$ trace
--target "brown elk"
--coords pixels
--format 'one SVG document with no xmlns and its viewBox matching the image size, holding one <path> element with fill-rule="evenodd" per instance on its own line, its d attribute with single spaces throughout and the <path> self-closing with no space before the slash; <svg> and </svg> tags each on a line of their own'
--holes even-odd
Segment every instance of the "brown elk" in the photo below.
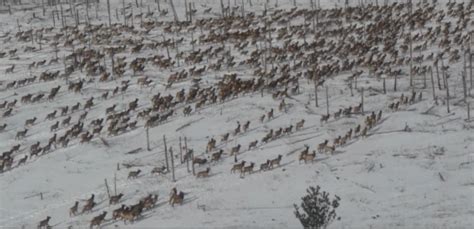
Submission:
<svg viewBox="0 0 474 229">
<path fill-rule="evenodd" d="M 96 216 L 91 220 L 90 225 L 90 229 L 94 228 L 93 227 L 93 226 L 97 226 L 100 227 L 100 225 L 104 220 L 107 213 L 105 210 L 103 213 L 97 216 Z"/>
<path fill-rule="evenodd" d="M 22 131 L 18 131 L 15 137 L 16 141 L 17 140 L 21 139 L 25 137 L 28 131 L 28 129 L 26 129 Z"/>
<path fill-rule="evenodd" d="M 230 155 L 238 154 L 240 150 L 241 146 L 240 144 L 236 145 L 238 146 L 232 147 Z"/>
<path fill-rule="evenodd" d="M 77 215 L 79 203 L 79 201 L 76 201 L 74 205 L 70 208 L 69 213 L 70 217 L 73 216 Z"/>
<path fill-rule="evenodd" d="M 301 161 L 302 159 L 305 163 L 305 164 L 309 161 L 313 162 L 315 157 L 316 153 L 314 150 L 311 154 L 307 153 L 303 154 L 301 154 L 299 160 Z"/>
<path fill-rule="evenodd" d="M 318 152 L 321 153 L 322 153 L 328 143 L 328 140 L 323 141 L 325 142 L 319 144 L 317 150 L 318 148 Z"/>
<path fill-rule="evenodd" d="M 278 155 L 278 157 L 276 158 L 271 160 L 269 164 L 269 168 L 272 169 L 273 169 L 274 166 L 280 166 L 281 158 L 282 160 L 282 155 Z"/>
<path fill-rule="evenodd" d="M 58 120 L 55 124 L 51 125 L 50 130 L 50 132 L 54 132 L 57 131 L 58 127 L 59 129 L 59 122 Z"/>
<path fill-rule="evenodd" d="M 17 166 L 20 166 L 21 164 L 25 164 L 28 157 L 26 154 L 24 157 L 19 160 Z"/>
<path fill-rule="evenodd" d="M 201 158 L 195 157 L 193 160 L 193 164 L 197 164 L 201 166 L 202 165 L 207 163 L 207 159 L 203 158 Z"/>
<path fill-rule="evenodd" d="M 93 201 L 88 201 L 84 206 L 82 210 L 81 214 L 83 214 L 87 212 L 91 212 L 93 207 L 95 207 L 96 203 Z"/>
<path fill-rule="evenodd" d="M 113 196 L 111 196 L 109 201 L 109 205 L 117 204 L 123 196 L 123 193 L 120 193 L 120 194 Z"/>
<path fill-rule="evenodd" d="M 157 194 L 151 195 L 153 194 L 149 194 L 148 196 L 143 199 L 143 207 L 145 210 L 152 209 L 154 206 L 155 208 L 156 203 L 158 199 L 158 195 Z"/>
<path fill-rule="evenodd" d="M 39 229 L 45 228 L 49 228 L 50 227 L 49 224 L 49 220 L 52 218 L 49 216 L 47 216 L 46 219 L 40 221 L 37 227 Z"/>
<path fill-rule="evenodd" d="M 221 142 L 224 142 L 228 140 L 230 134 L 228 133 L 227 133 L 223 135 L 221 139 Z"/>
<path fill-rule="evenodd" d="M 296 126 L 296 131 L 297 131 L 303 128 L 305 120 L 303 119 L 297 123 Z"/>
<path fill-rule="evenodd" d="M 249 150 L 253 149 L 251 148 L 256 148 L 257 144 L 258 144 L 258 140 L 256 140 L 249 143 L 248 151 Z"/>
<path fill-rule="evenodd" d="M 25 121 L 25 126 L 30 126 L 34 125 L 34 123 L 37 119 L 35 116 L 34 118 L 28 119 Z"/>
<path fill-rule="evenodd" d="M 196 176 L 198 178 L 202 177 L 202 178 L 210 176 L 209 175 L 210 170 L 209 166 L 206 170 L 198 172 Z"/>
<path fill-rule="evenodd" d="M 128 176 L 128 180 L 129 179 L 137 178 L 141 171 L 139 168 L 138 170 L 134 171 L 130 171 Z"/>
<path fill-rule="evenodd" d="M 240 162 L 242 163 L 234 164 L 231 170 L 231 173 L 234 173 L 236 171 L 241 171 L 241 170 L 244 166 L 245 165 L 245 161 Z"/>
<path fill-rule="evenodd" d="M 115 220 L 116 220 L 121 217 L 122 212 L 126 211 L 129 209 L 125 206 L 127 205 L 122 204 L 122 206 L 120 208 L 116 209 L 112 212 L 112 219 Z"/>
<path fill-rule="evenodd" d="M 253 172 L 254 164 L 252 161 L 251 164 L 248 166 L 242 167 L 241 170 L 241 176 L 244 176 L 245 174 L 246 173 L 251 174 Z"/>
<path fill-rule="evenodd" d="M 266 170 L 270 169 L 270 162 L 272 161 L 268 160 L 266 162 L 261 164 L 260 167 L 260 171 L 266 171 Z"/>
<path fill-rule="evenodd" d="M 14 69 L 15 69 L 15 65 L 13 63 L 13 65 L 5 70 L 5 74 L 13 73 Z"/>
<path fill-rule="evenodd" d="M 219 161 L 223 153 L 223 151 L 221 148 L 219 151 L 212 154 L 211 157 L 211 162 L 218 161 Z"/>
<path fill-rule="evenodd" d="M 6 129 L 7 125 L 5 122 L 4 124 L 0 125 L 0 132 L 2 132 Z"/>
<path fill-rule="evenodd" d="M 329 151 L 330 154 L 334 153 L 335 149 L 335 145 L 331 146 L 326 145 L 324 148 L 324 150 L 327 154 Z"/>
<path fill-rule="evenodd" d="M 54 110 L 54 111 L 48 114 L 47 115 L 45 119 L 46 120 L 51 120 L 55 118 L 57 111 L 58 110 Z"/>
<path fill-rule="evenodd" d="M 11 108 L 9 109 L 3 113 L 2 117 L 7 117 L 11 116 L 13 109 Z"/>
<path fill-rule="evenodd" d="M 324 122 L 326 122 L 327 124 L 327 122 L 330 117 L 330 115 L 322 115 L 320 120 L 321 124 Z"/>
<path fill-rule="evenodd" d="M 165 174 L 167 171 L 166 167 L 164 166 L 160 167 L 154 167 L 151 172 L 153 174 Z"/>
<path fill-rule="evenodd" d="M 171 204 L 173 208 L 174 206 L 174 204 L 178 204 L 182 205 L 184 198 L 184 193 L 181 191 L 178 193 L 176 189 L 177 188 L 173 188 L 170 197 L 169 204 Z"/>
</svg>

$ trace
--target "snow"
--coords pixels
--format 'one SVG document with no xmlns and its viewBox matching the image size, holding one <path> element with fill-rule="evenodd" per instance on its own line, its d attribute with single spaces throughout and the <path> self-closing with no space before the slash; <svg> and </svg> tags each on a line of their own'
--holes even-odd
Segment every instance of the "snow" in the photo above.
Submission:
<svg viewBox="0 0 474 229">
<path fill-rule="evenodd" d="M 134 98 L 139 98 L 139 110 L 149 107 L 151 98 L 157 93 L 174 95 L 183 88 L 192 86 L 189 80 L 173 84 L 170 89 L 165 90 L 166 81 L 171 72 L 147 64 L 144 74 L 153 80 L 152 86 L 140 88 L 128 67 L 124 78 L 105 82 L 85 83 L 82 94 L 68 93 L 65 79 L 35 83 L 13 89 L 5 89 L 8 82 L 39 74 L 44 71 L 65 71 L 62 63 L 27 69 L 32 61 L 48 60 L 55 55 L 52 47 L 44 44 L 41 51 L 27 53 L 23 51 L 27 45 L 39 48 L 38 44 L 19 42 L 13 36 L 12 41 L 0 43 L 1 51 L 18 48 L 18 60 L 8 57 L 0 58 L 1 71 L 16 63 L 14 74 L 0 74 L 0 102 L 11 101 L 29 93 L 48 93 L 51 88 L 61 84 L 60 92 L 54 100 L 24 105 L 19 100 L 13 111 L 13 116 L 0 118 L 0 124 L 8 123 L 6 130 L 0 133 L 0 152 L 8 151 L 13 145 L 21 144 L 20 152 L 14 153 L 15 158 L 13 168 L 0 174 L 0 227 L 32 228 L 47 216 L 51 216 L 50 226 L 80 228 L 89 226 L 91 219 L 104 211 L 108 212 L 103 228 L 205 227 L 248 228 L 300 228 L 300 224 L 293 214 L 293 204 L 298 204 L 307 187 L 319 185 L 325 191 L 342 198 L 337 213 L 342 219 L 331 224 L 331 228 L 470 228 L 474 223 L 474 160 L 474 124 L 466 120 L 466 107 L 462 101 L 462 82 L 459 74 L 462 69 L 462 61 L 450 64 L 451 113 L 446 113 L 445 92 L 436 90 L 440 104 L 435 104 L 431 95 L 431 85 L 422 90 L 422 80 L 417 78 L 417 92 L 423 91 L 423 100 L 410 105 L 401 105 L 400 111 L 390 111 L 387 106 L 403 94 L 411 95 L 407 75 L 398 79 L 398 92 L 393 91 L 393 78 L 387 79 L 387 94 L 378 93 L 368 87 L 382 91 L 382 82 L 364 74 L 359 80 L 353 97 L 344 80 L 351 73 L 345 73 L 327 79 L 331 114 L 342 108 L 358 105 L 360 101 L 360 88 L 365 88 L 364 105 L 365 115 L 354 115 L 336 120 L 331 116 L 329 123 L 320 123 L 320 116 L 326 114 L 325 92 L 323 87 L 318 93 L 320 108 L 314 107 L 314 85 L 300 78 L 301 93 L 285 99 L 288 106 L 287 112 L 278 111 L 279 100 L 275 100 L 268 92 L 247 94 L 195 111 L 194 106 L 190 116 L 183 116 L 181 104 L 168 122 L 149 129 L 151 150 L 146 151 L 146 133 L 143 120 L 139 120 L 138 128 L 117 136 L 108 136 L 105 130 L 101 135 L 110 146 L 106 146 L 97 136 L 89 143 L 79 143 L 78 139 L 72 140 L 67 148 L 59 147 L 44 155 L 28 159 L 25 165 L 16 166 L 18 160 L 29 153 L 29 146 L 39 140 L 43 147 L 52 135 L 48 127 L 67 116 L 48 121 L 43 118 L 54 109 L 84 101 L 94 95 L 95 104 L 88 114 L 85 124 L 97 118 L 104 118 L 106 108 L 118 103 L 116 110 L 123 111 Z M 164 175 L 150 174 L 153 167 L 165 165 L 163 134 L 177 157 L 179 153 L 179 138 L 195 151 L 195 156 L 209 158 L 205 151 L 208 140 L 213 136 L 225 153 L 223 160 L 200 166 L 196 165 L 196 172 L 211 168 L 209 177 L 196 179 L 176 157 L 176 183 L 172 181 L 171 173 Z M 364 137 L 353 138 L 345 146 L 337 147 L 334 155 L 318 154 L 315 162 L 306 164 L 298 162 L 299 154 L 307 144 L 313 150 L 326 139 L 330 141 L 360 124 L 364 126 L 365 116 L 383 109 L 383 119 Z M 40 3 L 21 1 L 26 5 L 13 7 L 13 15 L 0 14 L 0 35 L 9 31 L 12 37 L 17 31 L 17 18 L 23 30 L 52 26 L 52 18 L 47 16 L 27 25 L 33 12 L 42 17 Z M 142 218 L 132 224 L 111 220 L 111 212 L 122 204 L 135 204 L 150 193 L 159 195 L 157 207 L 143 213 Z M 258 171 L 244 177 L 229 173 L 235 158 L 229 155 L 230 149 L 239 144 L 243 145 L 237 159 L 255 163 L 256 169 L 265 161 L 283 155 L 281 166 L 269 171 Z M 217 72 L 209 71 L 202 77 L 201 88 L 212 86 L 226 73 L 236 73 L 243 78 L 253 78 L 253 69 L 246 66 Z M 259 143 L 268 131 L 295 124 L 305 118 L 304 128 L 265 144 Z M 217 0 L 195 1 L 198 18 L 219 17 L 221 3 Z M 98 205 L 92 212 L 71 217 L 68 210 L 80 199 L 80 209 L 91 194 L 95 194 Z M 131 85 L 125 94 L 102 100 L 99 96 L 107 90 L 111 90 L 130 78 Z M 229 142 L 220 143 L 221 135 L 233 131 L 239 120 L 242 124 L 251 120 L 249 131 L 235 136 L 231 134 Z M 104 178 L 113 193 L 115 175 L 117 193 L 125 194 L 119 205 L 109 206 Z M 168 203 L 168 195 L 173 187 L 186 193 L 184 204 L 172 207 Z M 92 23 L 108 22 L 106 2 L 101 0 L 97 19 L 93 7 L 90 12 Z M 38 120 L 24 139 L 15 140 L 16 132 L 24 129 L 24 120 L 37 116 Z M 139 54 L 128 55 L 121 53 L 129 64 L 136 57 L 150 57 L 157 54 L 166 55 L 165 50 L 152 51 L 147 49 Z M 147 4 L 156 13 L 156 1 L 143 1 L 143 8 L 137 8 L 134 1 L 124 1 L 136 12 L 147 12 Z M 293 1 L 270 1 L 269 11 L 292 8 Z M 246 12 L 262 12 L 265 0 L 252 0 L 254 7 L 246 6 Z M 262 123 L 258 119 L 273 107 L 276 118 Z M 174 0 L 180 20 L 184 18 L 184 1 Z M 169 4 L 161 0 L 161 8 L 169 10 L 169 14 L 158 19 L 170 21 L 173 17 Z M 162 28 L 153 30 L 145 39 L 161 40 Z M 343 6 L 342 1 L 323 1 L 320 5 L 324 8 Z M 83 72 L 75 71 L 69 80 L 76 82 L 81 78 L 87 78 Z M 187 42 L 179 51 L 191 51 L 189 34 L 182 32 Z M 71 54 L 72 48 L 64 48 L 61 41 L 59 58 Z M 144 171 L 135 179 L 127 179 L 128 173 L 137 169 Z M 111 0 L 112 12 L 122 7 L 122 1 Z M 260 140 L 257 148 L 248 151 L 248 144 L 255 140 Z M 299 8 L 309 8 L 309 1 L 296 2 Z M 140 35 L 127 33 L 121 37 L 139 39 Z M 84 110 L 71 114 L 73 124 Z M 36 6 L 32 11 L 20 11 L 20 7 Z M 214 8 L 209 16 L 201 12 L 208 7 Z M 182 67 L 183 60 L 174 70 L 188 69 L 193 66 Z M 137 167 L 125 168 L 122 163 L 131 163 Z M 58 132 L 58 138 L 66 132 L 63 126 Z M 411 132 L 402 131 L 406 124 L 411 128 Z M 106 58 L 108 72 L 111 65 L 110 58 Z M 134 154 L 126 153 L 139 148 L 143 149 Z M 78 9 L 84 11 L 84 5 L 78 4 Z M 442 8 L 448 1 L 439 1 Z M 239 57 L 236 48 L 229 48 Z M 137 28 L 140 19 L 134 19 Z M 111 21 L 116 23 L 115 12 Z M 56 21 L 56 33 L 60 23 Z M 68 25 L 74 22 L 69 18 Z"/>
</svg>

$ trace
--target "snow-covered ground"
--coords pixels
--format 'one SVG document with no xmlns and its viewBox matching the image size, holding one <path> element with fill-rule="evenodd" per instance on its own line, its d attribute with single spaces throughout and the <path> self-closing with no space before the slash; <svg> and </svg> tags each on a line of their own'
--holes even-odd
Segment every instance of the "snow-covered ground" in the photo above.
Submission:
<svg viewBox="0 0 474 229">
<path fill-rule="evenodd" d="M 83 110 L 50 120 L 45 120 L 46 115 L 56 109 L 82 102 L 93 96 L 95 105 L 88 111 L 85 125 L 98 118 L 106 118 L 105 109 L 117 103 L 116 111 L 124 111 L 135 98 L 139 98 L 138 109 L 129 116 L 135 121 L 137 112 L 151 106 L 151 98 L 158 93 L 174 95 L 183 88 L 188 91 L 192 84 L 191 80 L 174 83 L 171 88 L 164 89 L 170 73 L 192 68 L 181 59 L 180 65 L 165 70 L 148 63 L 140 76 L 148 76 L 153 81 L 150 87 L 137 86 L 137 78 L 128 67 L 123 78 L 100 83 L 97 77 L 94 82 L 85 83 L 81 93 L 68 92 L 66 81 L 76 82 L 80 79 L 91 79 L 78 69 L 67 79 L 60 78 L 49 82 L 38 81 L 8 90 L 6 85 L 12 81 L 40 75 L 44 71 L 65 73 L 62 58 L 72 52 L 72 47 L 64 47 L 64 38 L 59 40 L 59 63 L 27 69 L 30 62 L 50 59 L 56 55 L 50 44 L 42 44 L 41 50 L 25 52 L 27 46 L 39 48 L 38 42 L 16 42 L 17 22 L 23 30 L 53 26 L 49 8 L 43 18 L 41 1 L 22 1 L 24 6 L 12 6 L 13 14 L 0 13 L 0 35 L 10 33 L 1 38 L 0 52 L 18 49 L 17 53 L 0 58 L 0 103 L 18 100 L 12 111 L 12 116 L 0 118 L 0 125 L 7 123 L 6 129 L 0 133 L 0 152 L 8 151 L 14 145 L 21 144 L 19 152 L 15 152 L 12 168 L 0 174 L 0 227 L 33 228 L 47 216 L 52 216 L 49 224 L 59 228 L 75 228 L 88 227 L 93 217 L 107 210 L 103 228 L 209 227 L 243 228 L 300 228 L 300 224 L 294 215 L 293 203 L 298 205 L 307 187 L 319 185 L 325 191 L 342 198 L 337 213 L 342 219 L 331 224 L 331 228 L 470 228 L 474 223 L 474 123 L 468 121 L 460 73 L 463 67 L 463 59 L 449 64 L 450 114 L 445 107 L 446 93 L 437 89 L 438 105 L 433 100 L 430 80 L 424 90 L 422 76 L 415 78 L 415 92 L 423 92 L 422 100 L 401 106 L 397 112 L 387 108 L 403 94 L 410 96 L 407 66 L 403 67 L 404 73 L 398 79 L 397 92 L 393 91 L 394 78 L 386 78 L 387 94 L 382 93 L 382 81 L 365 72 L 358 80 L 352 96 L 345 80 L 352 72 L 344 72 L 328 77 L 318 93 L 319 107 L 314 105 L 314 85 L 302 76 L 299 81 L 300 93 L 285 98 L 286 111 L 279 111 L 280 99 L 273 99 L 270 91 L 241 94 L 235 98 L 212 105 L 205 105 L 196 111 L 193 102 L 191 115 L 183 116 L 184 105 L 178 105 L 173 116 L 164 123 L 149 129 L 151 150 L 147 152 L 145 120 L 138 119 L 137 128 L 116 136 L 108 136 L 105 125 L 100 137 L 95 137 L 88 143 L 80 143 L 78 139 L 72 139 L 68 147 L 58 147 L 39 157 L 28 158 L 25 164 L 17 166 L 18 161 L 25 155 L 30 156 L 30 146 L 39 140 L 44 147 L 52 134 L 50 126 L 70 115 L 75 124 Z M 363 129 L 365 117 L 380 110 L 384 112 L 381 120 L 363 137 L 354 137 L 330 155 L 318 153 L 313 163 L 299 163 L 298 156 L 307 144 L 313 150 L 327 138 L 332 146 L 334 138 L 361 124 Z M 210 159 L 211 153 L 206 153 L 207 142 L 212 138 L 217 139 L 217 149 L 224 149 L 223 160 L 200 166 L 196 165 L 196 172 L 211 168 L 209 178 L 195 178 L 179 160 L 179 137 L 183 144 L 186 136 L 188 148 L 195 150 L 195 156 Z M 139 220 L 131 224 L 113 220 L 111 213 L 122 204 L 131 205 L 150 194 L 159 194 L 157 207 L 143 212 Z M 176 39 L 185 38 L 178 52 L 191 52 L 190 33 L 183 30 L 176 34 L 164 33 L 161 27 L 153 29 L 146 35 L 129 32 L 117 35 L 112 39 L 144 39 L 144 43 L 162 41 L 162 34 Z M 255 77 L 253 67 L 237 65 L 217 71 L 206 71 L 201 77 L 200 88 L 213 86 L 227 73 L 237 73 L 238 77 L 248 79 Z M 154 12 L 153 17 L 142 20 L 172 21 L 173 17 L 168 1 L 161 1 L 160 8 L 170 11 L 166 16 L 158 16 L 156 1 L 142 1 L 143 7 L 127 0 L 128 13 Z M 293 0 L 260 0 L 252 0 L 253 7 L 245 0 L 245 12 L 260 15 L 265 7 L 270 12 L 293 8 Z M 327 85 L 331 114 L 342 108 L 359 105 L 363 92 L 364 112 L 335 120 L 332 115 L 327 123 L 320 123 L 321 116 L 326 114 L 326 87 Z M 163 175 L 150 174 L 153 168 L 165 164 L 163 135 L 175 154 L 175 183 L 170 173 Z M 187 1 L 195 3 L 197 19 L 220 17 L 220 0 Z M 239 144 L 243 145 L 237 159 L 256 163 L 255 173 L 243 176 L 229 172 L 235 162 L 229 151 Z M 302 129 L 264 144 L 259 142 L 269 131 L 296 125 L 302 118 L 306 121 Z M 59 85 L 61 89 L 53 102 L 43 99 L 39 103 L 23 104 L 19 99 L 27 94 L 49 93 L 50 89 Z M 138 53 L 125 52 L 116 55 L 129 63 L 137 57 L 167 56 L 165 49 L 144 49 Z M 108 23 L 106 0 L 89 9 L 92 24 Z M 81 209 L 92 193 L 98 204 L 92 212 L 69 217 L 69 209 L 77 200 Z M 174 187 L 185 193 L 184 204 L 172 207 L 168 204 L 169 192 Z M 101 100 L 100 95 L 121 85 L 121 80 L 130 80 L 130 88 L 124 93 Z M 122 1 L 111 0 L 112 23 L 123 23 Z M 113 193 L 116 177 L 116 192 L 125 194 L 119 204 L 109 206 L 104 178 Z M 221 136 L 237 128 L 237 120 L 241 123 L 251 122 L 248 132 L 230 136 L 228 141 L 221 143 Z M 258 171 L 260 164 L 283 155 L 280 167 L 265 171 Z M 17 132 L 24 129 L 25 120 L 37 117 L 36 124 L 30 127 L 25 138 L 15 139 Z M 245 56 L 231 42 L 224 47 L 234 55 L 238 64 Z M 184 20 L 184 0 L 174 0 L 178 16 Z M 321 8 L 343 7 L 343 1 L 322 1 Z M 259 117 L 274 108 L 276 118 L 260 122 Z M 50 38 L 59 33 L 60 23 L 56 20 L 56 28 L 43 36 Z M 143 172 L 135 179 L 127 179 L 129 172 L 138 169 Z M 296 7 L 310 9 L 308 0 L 299 0 Z M 83 22 L 85 17 L 84 4 L 77 3 Z M 139 18 L 134 18 L 135 30 L 142 31 Z M 432 45 L 423 53 L 438 52 L 437 45 Z M 248 143 L 259 140 L 256 149 L 248 150 Z M 439 1 L 437 10 L 446 9 L 446 1 Z M 106 56 L 106 70 L 111 71 L 111 59 Z M 64 135 L 67 127 L 59 127 L 57 137 Z M 290 25 L 303 24 L 302 18 L 295 18 Z M 109 45 L 91 44 L 97 51 Z M 210 44 L 198 45 L 193 48 L 205 50 Z M 229 1 L 231 7 L 240 5 L 242 1 Z M 5 72 L 12 64 L 16 66 L 12 74 Z M 274 45 L 281 45 L 273 31 Z M 170 48 L 171 56 L 176 56 L 176 48 Z M 248 54 L 257 49 L 249 44 Z M 210 65 L 206 60 L 195 66 Z M 67 18 L 69 26 L 75 24 L 71 18 Z M 307 71 L 307 66 L 292 73 Z M 467 33 L 474 28 L 469 21 Z M 210 14 L 202 12 L 212 6 Z M 474 94 L 474 88 L 468 88 L 470 95 Z M 472 96 L 466 99 L 474 106 Z M 407 124 L 412 131 L 403 131 Z M 275 23 L 276 28 L 288 26 Z M 86 42 L 75 47 L 89 46 Z M 136 154 L 128 153 L 140 148 Z M 33 8 L 25 12 L 21 8 Z M 123 164 L 132 164 L 130 169 Z M 196 28 L 195 40 L 199 33 Z M 287 62 L 293 66 L 293 60 Z"/>
</svg>

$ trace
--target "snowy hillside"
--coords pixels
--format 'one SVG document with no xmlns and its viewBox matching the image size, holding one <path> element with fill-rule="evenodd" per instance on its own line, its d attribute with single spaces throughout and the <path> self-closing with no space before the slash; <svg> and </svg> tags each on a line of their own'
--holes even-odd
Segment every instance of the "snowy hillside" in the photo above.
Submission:
<svg viewBox="0 0 474 229">
<path fill-rule="evenodd" d="M 404 1 L 353 1 L 283 0 L 173 0 L 178 24 L 169 0 L 110 1 L 110 25 L 107 1 L 47 1 L 24 0 L 19 4 L 12 0 L 0 6 L 0 206 L 0 228 L 36 228 L 39 222 L 50 216 L 48 224 L 54 228 L 88 228 L 95 217 L 107 212 L 100 224 L 101 228 L 217 228 L 301 228 L 301 223 L 295 218 L 293 204 L 299 204 L 307 187 L 319 185 L 323 190 L 342 198 L 337 213 L 341 219 L 331 224 L 329 228 L 470 228 L 474 223 L 474 121 L 468 118 L 469 103 L 472 114 L 474 92 L 472 72 L 474 14 L 471 1 L 413 1 L 412 8 Z M 113 211 L 123 206 L 141 206 L 140 214 L 125 223 L 126 213 L 113 217 Z M 173 188 L 184 193 L 183 201 L 173 206 L 168 202 Z M 158 195 L 156 202 L 149 207 L 139 205 L 148 195 Z M 116 204 L 109 204 L 109 195 L 124 194 Z M 233 167 L 241 163 L 250 171 L 245 173 Z M 93 202 L 92 208 L 83 212 L 84 207 Z M 170 170 L 154 173 L 168 165 Z M 77 213 L 71 210 L 77 200 Z"/>
</svg>

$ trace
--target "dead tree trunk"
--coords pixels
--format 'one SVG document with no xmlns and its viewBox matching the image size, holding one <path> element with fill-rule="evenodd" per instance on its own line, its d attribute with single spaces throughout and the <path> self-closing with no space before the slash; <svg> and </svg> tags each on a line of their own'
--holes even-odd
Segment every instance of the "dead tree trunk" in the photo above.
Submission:
<svg viewBox="0 0 474 229">
<path fill-rule="evenodd" d="M 194 155 L 194 151 L 191 151 L 191 156 L 192 162 L 191 160 L 192 166 L 192 170 L 194 176 L 195 174 L 195 170 Z"/>
<path fill-rule="evenodd" d="M 175 182 L 176 182 L 175 175 L 174 157 L 172 148 L 171 146 L 169 150 L 170 152 L 171 161 L 172 173 L 172 181 Z"/>
<path fill-rule="evenodd" d="M 187 143 L 187 139 L 188 138 L 184 137 L 184 145 L 185 143 L 184 148 L 184 150 L 186 154 L 186 160 L 188 174 L 190 172 L 189 163 L 189 157 L 190 157 L 188 153 Z"/>
<path fill-rule="evenodd" d="M 165 150 L 165 155 L 166 165 L 167 171 L 169 171 L 169 167 L 168 156 L 167 148 L 166 139 L 165 135 L 163 135 L 164 146 Z"/>
<path fill-rule="evenodd" d="M 173 0 L 169 0 L 171 8 L 173 12 L 174 18 L 175 23 L 179 22 L 178 16 L 175 9 L 173 2 Z"/>
<path fill-rule="evenodd" d="M 111 195 L 110 197 L 110 192 L 109 187 L 107 181 L 107 179 L 104 179 L 105 181 L 106 190 L 109 198 L 110 199 Z"/>
<path fill-rule="evenodd" d="M 110 5 L 110 0 L 107 0 L 107 6 L 108 14 L 109 26 L 111 26 L 111 20 Z"/>
<path fill-rule="evenodd" d="M 468 101 L 467 100 L 467 92 L 466 77 L 467 72 L 466 71 L 462 71 L 464 72 L 461 72 L 463 86 L 464 102 Z"/>
<path fill-rule="evenodd" d="M 364 114 L 364 88 L 362 88 L 361 93 L 361 113 Z"/>
<path fill-rule="evenodd" d="M 179 149 L 180 155 L 180 164 L 183 164 L 183 160 L 182 151 L 183 147 L 182 149 L 182 144 L 181 137 L 179 137 L 179 145 L 180 151 Z"/>
<path fill-rule="evenodd" d="M 467 121 L 470 121 L 470 102 L 468 102 L 467 105 Z"/>
<path fill-rule="evenodd" d="M 149 129 L 147 126 L 146 131 L 146 135 L 147 149 L 148 151 L 152 150 L 150 149 L 149 134 Z"/>
<path fill-rule="evenodd" d="M 447 110 L 448 113 L 450 113 L 450 108 L 449 99 L 450 101 L 449 94 L 449 87 L 446 74 L 444 73 L 444 69 L 443 72 L 443 78 L 445 83 L 446 93 Z"/>
<path fill-rule="evenodd" d="M 329 115 L 329 99 L 328 90 L 328 86 L 326 86 L 326 99 L 327 111 L 327 115 Z"/>
<path fill-rule="evenodd" d="M 435 87 L 433 73 L 433 72 L 431 65 L 429 69 L 431 78 L 432 90 L 433 99 L 437 105 L 437 98 L 435 94 Z"/>
</svg>

